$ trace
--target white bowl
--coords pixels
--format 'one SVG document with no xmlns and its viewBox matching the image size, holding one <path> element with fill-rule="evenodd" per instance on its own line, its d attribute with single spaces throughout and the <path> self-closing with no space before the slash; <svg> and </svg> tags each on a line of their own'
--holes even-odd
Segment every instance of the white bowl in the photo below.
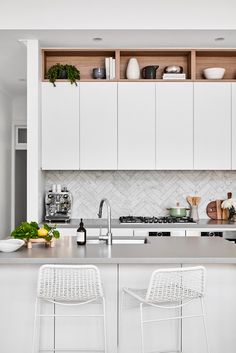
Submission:
<svg viewBox="0 0 236 353">
<path fill-rule="evenodd" d="M 225 73 L 225 68 L 215 67 L 211 68 L 207 68 L 203 70 L 204 75 L 206 79 L 222 79 Z"/>
<path fill-rule="evenodd" d="M 19 239 L 9 239 L 5 240 L 0 240 L 0 251 L 5 252 L 13 252 L 17 250 L 25 244 L 25 242 L 23 240 Z"/>
</svg>

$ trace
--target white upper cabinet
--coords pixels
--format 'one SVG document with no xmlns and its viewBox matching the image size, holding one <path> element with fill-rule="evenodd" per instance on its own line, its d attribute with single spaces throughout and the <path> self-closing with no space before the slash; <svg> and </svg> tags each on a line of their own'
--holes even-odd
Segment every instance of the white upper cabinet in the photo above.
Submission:
<svg viewBox="0 0 236 353">
<path fill-rule="evenodd" d="M 193 83 L 168 83 L 158 83 L 156 86 L 156 153 L 156 165 L 157 169 L 163 169 L 182 170 L 193 169 Z"/>
<path fill-rule="evenodd" d="M 194 86 L 194 169 L 203 170 L 224 170 L 231 169 L 231 83 L 222 83 L 195 83 Z"/>
<path fill-rule="evenodd" d="M 49 170 L 68 170 L 79 169 L 79 86 L 72 85 L 68 82 L 62 83 L 58 83 L 55 88 L 51 83 L 44 82 L 42 85 L 42 169 Z"/>
<path fill-rule="evenodd" d="M 108 170 L 117 169 L 117 83 L 99 82 L 92 83 L 88 82 L 80 83 L 80 169 L 87 170 Z"/>
<path fill-rule="evenodd" d="M 236 170 L 236 84 L 234 83 L 232 83 L 232 169 L 235 170 Z"/>
<path fill-rule="evenodd" d="M 118 169 L 122 170 L 142 170 L 155 169 L 155 83 L 126 82 L 124 83 L 118 83 Z"/>
</svg>

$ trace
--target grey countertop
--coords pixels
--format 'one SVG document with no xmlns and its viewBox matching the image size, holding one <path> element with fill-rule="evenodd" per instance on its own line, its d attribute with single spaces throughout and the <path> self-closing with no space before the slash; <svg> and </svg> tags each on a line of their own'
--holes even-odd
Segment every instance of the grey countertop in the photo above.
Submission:
<svg viewBox="0 0 236 353">
<path fill-rule="evenodd" d="M 205 219 L 200 219 L 197 223 L 181 224 L 162 224 L 158 223 L 130 224 L 121 224 L 118 219 L 112 219 L 112 228 L 147 228 L 166 229 L 164 230 L 170 229 L 201 230 L 208 230 L 206 229 L 212 230 L 219 231 L 223 230 L 236 231 L 236 223 L 229 222 L 229 221 Z M 106 227 L 107 223 L 105 218 L 103 219 L 84 219 L 84 224 L 86 228 L 93 228 Z M 70 223 L 57 223 L 57 228 L 77 228 L 80 222 L 80 219 L 71 219 Z"/>
<path fill-rule="evenodd" d="M 66 263 L 81 264 L 85 263 L 102 264 L 115 264 L 119 263 L 134 264 L 162 263 L 179 264 L 183 263 L 194 264 L 236 264 L 236 246 L 235 244 L 221 238 L 215 237 L 167 237 L 149 238 L 147 244 L 137 245 L 114 245 L 108 246 L 105 244 L 89 244 L 85 246 L 77 246 L 76 241 L 76 237 L 65 236 L 58 240 L 54 248 L 50 248 L 40 244 L 35 244 L 31 250 L 24 247 L 13 253 L 0 253 L 0 264 L 27 264 Z"/>
</svg>

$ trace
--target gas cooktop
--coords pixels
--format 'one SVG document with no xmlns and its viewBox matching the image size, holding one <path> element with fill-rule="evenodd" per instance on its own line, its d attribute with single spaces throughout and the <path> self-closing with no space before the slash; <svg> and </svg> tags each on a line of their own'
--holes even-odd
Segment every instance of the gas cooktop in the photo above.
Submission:
<svg viewBox="0 0 236 353">
<path fill-rule="evenodd" d="M 190 217 L 173 217 L 169 216 L 159 217 L 152 217 L 134 216 L 123 216 L 119 218 L 120 223 L 129 224 L 134 224 L 153 223 L 171 223 L 180 224 L 197 223 Z"/>
</svg>

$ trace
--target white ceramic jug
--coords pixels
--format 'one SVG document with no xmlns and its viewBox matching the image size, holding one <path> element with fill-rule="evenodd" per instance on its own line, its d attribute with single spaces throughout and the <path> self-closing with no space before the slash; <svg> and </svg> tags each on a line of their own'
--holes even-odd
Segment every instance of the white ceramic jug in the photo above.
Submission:
<svg viewBox="0 0 236 353">
<path fill-rule="evenodd" d="M 138 62 L 136 58 L 130 58 L 130 59 L 128 63 L 126 71 L 126 75 L 127 79 L 139 79 L 140 77 L 140 70 Z"/>
<path fill-rule="evenodd" d="M 190 217 L 193 218 L 194 221 L 198 221 L 199 219 L 198 209 L 198 205 L 191 205 L 190 213 Z"/>
</svg>

